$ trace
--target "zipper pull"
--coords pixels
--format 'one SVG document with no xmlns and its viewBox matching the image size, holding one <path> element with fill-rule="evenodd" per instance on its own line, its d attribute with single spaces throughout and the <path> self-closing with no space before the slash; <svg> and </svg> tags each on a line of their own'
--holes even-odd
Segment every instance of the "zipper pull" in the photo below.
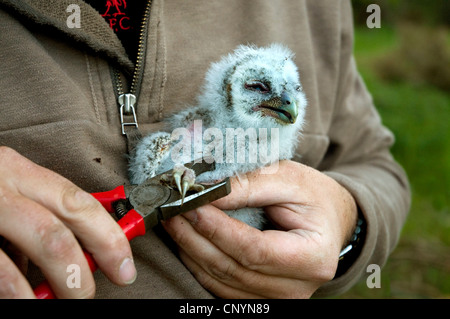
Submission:
<svg viewBox="0 0 450 319">
<path fill-rule="evenodd" d="M 126 135 L 125 130 L 125 126 L 134 126 L 138 129 L 138 126 L 136 114 L 134 104 L 135 106 L 136 100 L 136 96 L 132 94 L 128 93 L 124 94 L 119 95 L 118 100 L 120 107 L 120 117 L 121 121 L 122 133 L 124 135 Z M 133 117 L 133 121 L 131 122 L 125 122 L 124 119 L 124 115 L 132 115 Z"/>
</svg>

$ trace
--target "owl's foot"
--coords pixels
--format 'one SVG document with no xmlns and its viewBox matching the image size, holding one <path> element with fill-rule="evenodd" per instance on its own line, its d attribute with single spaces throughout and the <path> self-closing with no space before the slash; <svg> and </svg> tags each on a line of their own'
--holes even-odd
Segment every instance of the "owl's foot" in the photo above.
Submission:
<svg viewBox="0 0 450 319">
<path fill-rule="evenodd" d="M 196 184 L 195 181 L 196 177 L 195 172 L 191 169 L 187 168 L 181 164 L 176 164 L 173 169 L 171 173 L 166 173 L 161 176 L 161 181 L 170 187 L 176 187 L 181 195 L 181 203 L 183 204 L 186 193 L 189 191 L 199 192 L 204 190 L 204 186 L 200 184 Z"/>
</svg>

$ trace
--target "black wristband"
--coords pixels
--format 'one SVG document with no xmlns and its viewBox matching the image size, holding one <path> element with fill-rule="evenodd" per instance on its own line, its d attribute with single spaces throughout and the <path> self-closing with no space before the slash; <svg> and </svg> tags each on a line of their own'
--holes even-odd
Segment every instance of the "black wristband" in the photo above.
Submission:
<svg viewBox="0 0 450 319">
<path fill-rule="evenodd" d="M 335 276 L 335 278 L 340 276 L 346 272 L 352 265 L 359 255 L 362 249 L 364 243 L 366 231 L 366 224 L 364 219 L 361 213 L 359 213 L 357 223 L 353 234 L 351 237 L 349 242 L 341 252 L 339 256 L 339 261 L 337 270 Z"/>
</svg>

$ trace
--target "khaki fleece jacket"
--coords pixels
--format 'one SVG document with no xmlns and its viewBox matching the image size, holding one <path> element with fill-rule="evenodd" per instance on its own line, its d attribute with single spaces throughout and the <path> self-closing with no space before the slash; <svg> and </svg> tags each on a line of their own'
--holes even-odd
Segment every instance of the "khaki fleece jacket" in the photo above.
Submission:
<svg viewBox="0 0 450 319">
<path fill-rule="evenodd" d="M 389 153 L 395 137 L 383 125 L 363 82 L 358 74 L 352 54 L 353 29 L 350 0 L 254 0 L 250 1 L 238 0 L 217 1 L 205 0 L 153 0 L 148 27 L 144 74 L 137 109 L 138 122 L 143 133 L 159 130 L 163 116 L 195 102 L 208 65 L 241 44 L 265 45 L 275 42 L 283 43 L 295 52 L 303 86 L 309 103 L 306 116 L 306 126 L 295 160 L 320 170 L 335 179 L 352 193 L 367 223 L 366 239 L 360 255 L 347 272 L 321 287 L 315 296 L 333 295 L 345 291 L 364 275 L 368 264 L 383 265 L 396 244 L 410 205 L 409 184 L 404 172 Z M 80 0 L 0 0 L 0 145 L 7 145 L 38 164 L 54 170 L 89 192 L 108 190 L 127 181 L 126 139 L 122 135 L 110 67 L 115 65 L 127 78 L 132 72 L 133 66 L 119 40 L 98 12 Z M 157 229 L 131 242 L 139 277 L 134 284 L 126 288 L 114 286 L 99 272 L 95 273 L 98 298 L 208 298 L 212 295 L 200 286 L 172 251 L 164 232 Z M 81 28 L 68 28 L 66 21 L 71 12 L 65 12 L 70 3 L 79 5 L 81 14 Z M 33 282 L 39 279 L 34 270 L 28 275 Z"/>
</svg>

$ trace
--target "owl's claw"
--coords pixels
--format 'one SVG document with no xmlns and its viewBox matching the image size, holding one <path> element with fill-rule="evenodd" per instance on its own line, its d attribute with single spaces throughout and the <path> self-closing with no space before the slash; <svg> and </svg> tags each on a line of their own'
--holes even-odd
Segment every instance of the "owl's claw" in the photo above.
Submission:
<svg viewBox="0 0 450 319">
<path fill-rule="evenodd" d="M 194 185 L 195 179 L 195 173 L 191 170 L 186 168 L 182 165 L 176 165 L 173 170 L 173 177 L 176 184 L 177 188 L 181 195 L 181 203 L 182 205 L 186 194 L 190 187 Z"/>
<path fill-rule="evenodd" d="M 176 173 L 174 168 L 173 177 L 173 178 L 177 187 L 177 188 L 180 192 L 182 195 L 182 197 L 184 197 L 181 184 L 181 180 L 182 172 L 181 174 L 177 172 Z"/>
<path fill-rule="evenodd" d="M 198 192 L 204 190 L 203 186 L 195 183 L 195 177 L 196 179 L 195 172 L 191 169 L 187 168 L 181 164 L 176 164 L 173 169 L 171 174 L 164 174 L 161 179 L 170 186 L 174 183 L 181 195 L 181 204 L 183 204 L 186 193 L 190 190 Z"/>
</svg>

